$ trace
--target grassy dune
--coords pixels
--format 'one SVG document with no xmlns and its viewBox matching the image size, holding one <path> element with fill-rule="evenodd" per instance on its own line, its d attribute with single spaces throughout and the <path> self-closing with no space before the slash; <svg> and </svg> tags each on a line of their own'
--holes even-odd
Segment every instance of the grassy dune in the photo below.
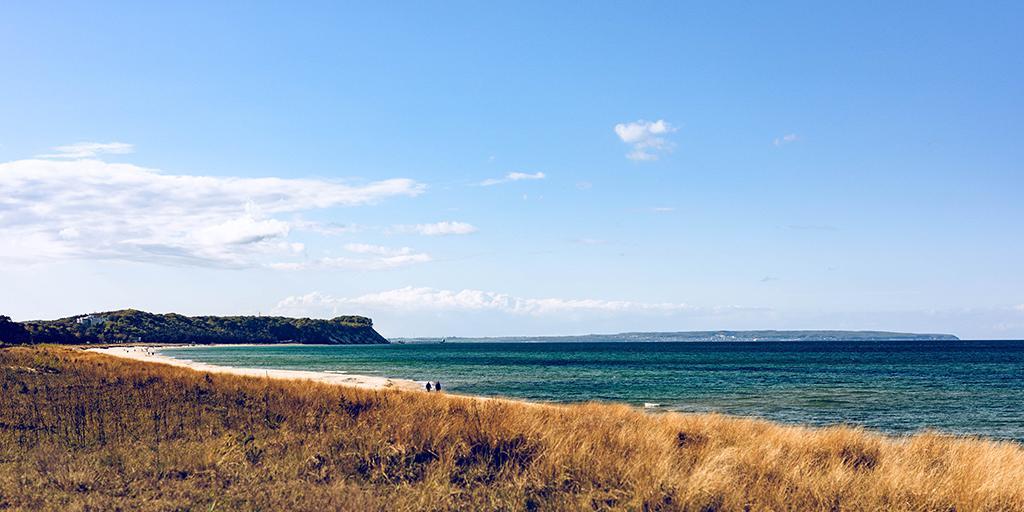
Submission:
<svg viewBox="0 0 1024 512">
<path fill-rule="evenodd" d="M 621 405 L 544 406 L 398 391 L 370 391 L 297 382 L 203 374 L 190 370 L 128 361 L 66 348 L 0 349 L 0 509 L 130 510 L 326 510 L 902 510 L 1024 510 L 1024 448 L 1018 444 L 924 434 L 906 438 L 890 438 L 851 428 L 810 429 L 714 415 L 649 415 Z"/>
</svg>

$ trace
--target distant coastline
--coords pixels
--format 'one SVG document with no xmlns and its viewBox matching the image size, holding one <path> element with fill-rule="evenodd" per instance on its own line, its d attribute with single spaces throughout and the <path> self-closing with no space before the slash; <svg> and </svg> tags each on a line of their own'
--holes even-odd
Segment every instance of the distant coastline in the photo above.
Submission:
<svg viewBox="0 0 1024 512">
<path fill-rule="evenodd" d="M 426 343 L 446 341 L 455 342 L 701 342 L 811 342 L 834 341 L 957 341 L 961 339 L 954 334 L 914 333 L 879 331 L 812 330 L 748 330 L 742 331 L 721 330 L 715 331 L 639 332 L 629 332 L 614 334 L 596 334 L 560 336 L 512 336 L 490 337 L 437 337 L 391 338 L 389 341 L 403 343 Z"/>
</svg>

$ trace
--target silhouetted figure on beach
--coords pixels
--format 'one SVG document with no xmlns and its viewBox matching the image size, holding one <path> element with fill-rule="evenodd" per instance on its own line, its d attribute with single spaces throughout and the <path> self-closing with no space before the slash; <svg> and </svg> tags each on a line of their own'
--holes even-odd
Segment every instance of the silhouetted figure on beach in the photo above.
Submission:
<svg viewBox="0 0 1024 512">
<path fill-rule="evenodd" d="M 425 386 L 427 392 L 429 393 L 432 389 L 432 387 L 431 382 L 428 381 Z"/>
<path fill-rule="evenodd" d="M 440 392 L 441 390 L 441 385 L 440 381 L 436 381 L 438 382 L 435 382 L 434 386 L 437 392 Z"/>
</svg>

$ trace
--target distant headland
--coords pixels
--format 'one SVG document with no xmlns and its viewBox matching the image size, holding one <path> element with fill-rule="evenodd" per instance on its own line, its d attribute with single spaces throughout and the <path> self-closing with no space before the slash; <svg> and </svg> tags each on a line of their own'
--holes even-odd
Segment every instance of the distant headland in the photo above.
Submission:
<svg viewBox="0 0 1024 512">
<path fill-rule="evenodd" d="M 396 338 L 391 341 L 411 342 L 438 342 L 443 340 L 457 342 L 481 341 L 486 342 L 685 342 L 775 342 L 780 341 L 797 342 L 844 341 L 958 341 L 958 337 L 951 334 L 926 334 L 878 331 L 812 330 L 762 330 L 734 331 L 720 330 L 716 331 L 646 332 L 630 332 L 614 334 L 594 334 L 570 336 L 530 336 L 466 338 L 457 337 L 439 338 Z"/>
<path fill-rule="evenodd" d="M 12 344 L 112 344 L 141 342 L 203 344 L 280 343 L 323 344 L 366 344 L 389 343 L 386 339 L 374 330 L 372 319 L 360 316 L 341 316 L 330 319 L 293 318 L 274 316 L 186 316 L 174 313 L 158 314 L 131 309 L 79 315 L 53 320 L 14 322 L 7 317 L 0 316 L 0 342 Z"/>
</svg>

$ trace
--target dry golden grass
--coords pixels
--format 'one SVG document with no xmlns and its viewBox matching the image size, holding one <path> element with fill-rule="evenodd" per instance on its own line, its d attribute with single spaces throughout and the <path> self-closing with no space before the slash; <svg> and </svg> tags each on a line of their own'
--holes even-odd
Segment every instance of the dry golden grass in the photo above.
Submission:
<svg viewBox="0 0 1024 512">
<path fill-rule="evenodd" d="M 14 348 L 0 351 L 0 509 L 125 510 L 773 510 L 1024 510 L 1024 449 L 1019 444 L 925 434 L 894 439 L 848 427 L 810 429 L 715 415 L 648 415 L 623 405 L 544 406 L 398 391 L 370 391 L 305 383 L 197 373 L 191 370 L 129 361 L 65 348 Z"/>
</svg>

